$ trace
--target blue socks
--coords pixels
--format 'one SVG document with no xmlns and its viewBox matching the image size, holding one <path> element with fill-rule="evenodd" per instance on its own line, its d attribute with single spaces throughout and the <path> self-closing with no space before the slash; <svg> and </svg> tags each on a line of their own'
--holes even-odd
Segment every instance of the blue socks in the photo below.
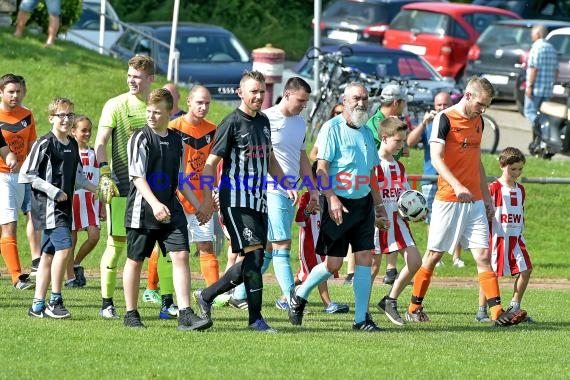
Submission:
<svg viewBox="0 0 570 380">
<path fill-rule="evenodd" d="M 355 315 L 354 319 L 355 323 L 362 323 L 366 318 L 366 313 L 368 309 L 368 305 L 371 289 L 371 267 L 356 265 L 355 268 L 353 280 L 353 287 L 355 299 Z"/>
<path fill-rule="evenodd" d="M 289 300 L 290 294 L 289 290 L 294 283 L 290 260 L 290 249 L 281 249 L 279 250 L 273 250 L 273 264 L 276 277 L 281 288 L 282 293 L 287 296 L 288 301 Z"/>
<path fill-rule="evenodd" d="M 333 275 L 326 269 L 326 263 L 324 262 L 315 266 L 311 271 L 305 282 L 297 289 L 296 295 L 308 301 L 309 293 L 322 282 L 327 280 Z M 370 278 L 371 274 L 369 270 L 368 280 L 370 286 Z M 356 276 L 356 270 L 355 273 Z"/>
<path fill-rule="evenodd" d="M 56 293 L 52 292 L 51 295 L 50 299 L 50 303 L 52 303 L 58 300 L 61 300 L 62 298 L 62 297 L 61 293 Z"/>
<path fill-rule="evenodd" d="M 45 300 L 43 299 L 38 299 L 34 298 L 33 301 L 32 306 L 32 310 L 35 312 L 40 312 L 45 306 Z"/>
</svg>

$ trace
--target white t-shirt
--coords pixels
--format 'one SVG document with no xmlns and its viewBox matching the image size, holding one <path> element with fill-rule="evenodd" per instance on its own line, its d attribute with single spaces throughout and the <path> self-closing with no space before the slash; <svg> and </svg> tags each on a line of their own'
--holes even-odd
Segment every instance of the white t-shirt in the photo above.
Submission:
<svg viewBox="0 0 570 380">
<path fill-rule="evenodd" d="M 306 149 L 305 144 L 305 138 L 306 126 L 304 118 L 300 115 L 285 117 L 276 105 L 263 111 L 270 121 L 271 137 L 274 154 L 284 173 L 288 178 L 290 183 L 295 183 L 300 175 L 300 151 Z M 286 197 L 286 190 L 280 185 L 276 186 L 272 183 L 276 181 L 268 174 L 267 181 L 268 181 L 267 192 L 280 193 Z"/>
</svg>

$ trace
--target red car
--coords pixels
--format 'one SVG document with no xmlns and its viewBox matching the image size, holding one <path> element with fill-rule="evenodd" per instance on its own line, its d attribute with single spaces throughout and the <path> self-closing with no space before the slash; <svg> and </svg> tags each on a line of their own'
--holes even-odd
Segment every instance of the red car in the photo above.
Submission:
<svg viewBox="0 0 570 380">
<path fill-rule="evenodd" d="M 495 21 L 522 18 L 516 13 L 498 8 L 455 3 L 430 3 L 416 3 L 405 5 L 391 23 L 385 33 L 384 46 L 392 48 L 398 48 L 410 51 L 422 56 L 443 76 L 452 77 L 458 80 L 462 76 L 466 65 L 468 51 L 488 25 Z"/>
</svg>

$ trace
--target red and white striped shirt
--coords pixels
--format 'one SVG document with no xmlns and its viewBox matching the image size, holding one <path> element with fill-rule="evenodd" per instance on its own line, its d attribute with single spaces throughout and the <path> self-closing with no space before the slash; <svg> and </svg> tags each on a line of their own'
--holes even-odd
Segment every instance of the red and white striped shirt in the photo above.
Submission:
<svg viewBox="0 0 570 380">
<path fill-rule="evenodd" d="M 496 180 L 489 185 L 489 190 L 494 203 L 495 211 L 495 215 L 490 225 L 490 237 L 491 263 L 494 271 L 500 276 L 509 275 L 514 275 L 532 268 L 532 264 L 528 253 L 523 235 L 524 225 L 524 206 L 526 195 L 525 188 L 521 185 L 517 183 L 512 187 L 502 184 L 499 180 Z"/>
<path fill-rule="evenodd" d="M 73 209 L 73 216 L 72 231 L 80 230 L 89 226 L 100 226 L 99 217 L 100 203 L 98 199 L 95 199 L 93 192 L 83 189 L 74 191 L 72 211 Z M 99 167 L 95 157 L 94 149 L 88 148 L 86 149 L 79 149 L 80 157 L 83 168 L 83 172 L 89 181 L 95 184 L 97 184 L 99 180 Z"/>
<path fill-rule="evenodd" d="M 310 199 L 310 194 L 306 192 L 300 197 L 299 206 L 295 219 L 299 226 L 299 253 L 300 267 L 297 276 L 300 281 L 304 282 L 309 274 L 313 267 L 325 261 L 325 256 L 317 255 L 315 251 L 321 223 L 320 213 L 305 215 L 305 211 Z"/>
</svg>

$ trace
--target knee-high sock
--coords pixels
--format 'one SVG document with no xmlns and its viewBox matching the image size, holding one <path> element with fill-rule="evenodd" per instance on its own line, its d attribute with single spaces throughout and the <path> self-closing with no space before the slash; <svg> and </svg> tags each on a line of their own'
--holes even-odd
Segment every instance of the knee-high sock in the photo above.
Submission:
<svg viewBox="0 0 570 380">
<path fill-rule="evenodd" d="M 305 282 L 297 288 L 296 295 L 306 300 L 308 300 L 311 291 L 316 287 L 322 282 L 327 280 L 333 275 L 327 269 L 325 261 L 314 267 L 309 274 Z"/>
<path fill-rule="evenodd" d="M 423 300 L 427 292 L 432 278 L 433 272 L 426 268 L 422 266 L 416 273 L 414 277 L 414 282 L 412 292 L 411 301 L 408 310 L 411 314 L 412 313 L 421 308 Z"/>
<path fill-rule="evenodd" d="M 290 249 L 279 249 L 277 250 L 273 250 L 273 262 L 275 274 L 278 282 L 281 288 L 282 294 L 285 294 L 289 300 L 290 294 L 290 288 L 294 283 L 290 260 Z"/>
<path fill-rule="evenodd" d="M 219 263 L 216 256 L 213 252 L 211 253 L 200 254 L 200 264 L 201 272 L 204 277 L 207 287 L 214 283 L 219 279 Z"/>
<path fill-rule="evenodd" d="M 219 295 L 232 289 L 238 285 L 243 283 L 243 261 L 239 261 L 229 268 L 220 279 L 213 284 L 202 290 L 202 298 L 207 302 L 212 302 Z"/>
<path fill-rule="evenodd" d="M 263 264 L 261 269 L 261 273 L 264 274 L 268 269 L 272 259 L 272 253 L 270 252 L 265 251 L 264 253 L 264 257 Z"/>
<path fill-rule="evenodd" d="M 243 280 L 246 290 L 248 304 L 249 320 L 249 324 L 251 324 L 262 317 L 261 313 L 263 294 L 263 284 L 261 270 L 263 264 L 264 250 L 260 248 L 248 253 L 246 253 L 243 262 Z"/>
<path fill-rule="evenodd" d="M 170 295 L 174 294 L 173 273 L 172 265 L 172 261 L 169 255 L 163 256 L 160 251 L 159 254 L 157 266 L 157 270 L 159 279 L 160 291 L 161 295 Z"/>
<path fill-rule="evenodd" d="M 124 242 L 114 240 L 112 236 L 108 236 L 107 241 L 107 245 L 100 262 L 101 280 L 101 288 L 102 298 L 113 298 L 116 282 L 118 260 L 126 243 Z"/>
<path fill-rule="evenodd" d="M 11 276 L 12 282 L 14 285 L 19 281 L 19 277 L 22 273 L 21 272 L 21 267 L 18 250 L 16 236 L 8 236 L 0 238 L 0 248 L 2 256 L 6 264 L 6 266 Z"/>
<path fill-rule="evenodd" d="M 355 315 L 354 320 L 356 323 L 360 323 L 364 321 L 366 317 L 366 313 L 368 309 L 368 302 L 370 297 L 371 287 L 372 285 L 370 280 L 371 276 L 371 267 L 367 266 L 355 265 L 355 269 L 353 279 L 353 288 L 355 300 Z"/>
<path fill-rule="evenodd" d="M 158 259 L 159 251 L 157 247 L 155 247 L 152 252 L 151 256 L 148 260 L 147 267 L 147 289 L 152 290 L 158 290 L 158 286 L 159 278 L 157 270 Z"/>
<path fill-rule="evenodd" d="M 489 308 L 491 315 L 491 320 L 496 320 L 503 310 L 501 305 L 500 292 L 498 283 L 498 279 L 494 271 L 487 271 L 478 274 L 480 286 L 487 300 L 487 304 Z"/>
</svg>

